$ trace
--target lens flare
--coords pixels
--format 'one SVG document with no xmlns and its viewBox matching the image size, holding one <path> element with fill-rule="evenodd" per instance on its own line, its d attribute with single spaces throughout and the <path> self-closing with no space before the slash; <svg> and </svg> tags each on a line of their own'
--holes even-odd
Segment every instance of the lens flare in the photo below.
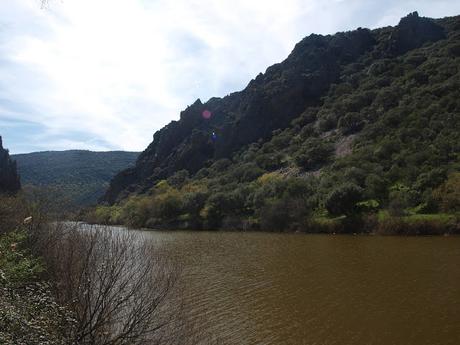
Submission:
<svg viewBox="0 0 460 345">
<path fill-rule="evenodd" d="M 202 113 L 202 117 L 207 120 L 211 118 L 212 114 L 211 111 L 207 110 L 204 110 Z"/>
</svg>

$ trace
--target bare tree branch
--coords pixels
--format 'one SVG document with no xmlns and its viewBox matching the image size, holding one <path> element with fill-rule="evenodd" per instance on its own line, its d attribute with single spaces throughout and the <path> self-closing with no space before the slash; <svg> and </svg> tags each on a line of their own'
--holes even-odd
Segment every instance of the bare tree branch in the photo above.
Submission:
<svg viewBox="0 0 460 345">
<path fill-rule="evenodd" d="M 153 344 L 165 343 L 169 335 L 168 343 L 176 343 L 170 340 L 172 333 L 165 335 L 166 327 L 171 323 L 173 310 L 170 305 L 166 308 L 165 303 L 173 288 L 178 274 L 177 266 L 158 255 L 150 245 L 132 233 L 120 232 L 101 227 L 89 227 L 84 230 L 55 225 L 54 231 L 60 231 L 60 239 L 57 245 L 48 248 L 45 258 L 55 281 L 59 283 L 58 295 L 61 302 L 71 307 L 78 322 L 78 328 L 74 338 L 77 343 L 94 345 Z"/>
</svg>

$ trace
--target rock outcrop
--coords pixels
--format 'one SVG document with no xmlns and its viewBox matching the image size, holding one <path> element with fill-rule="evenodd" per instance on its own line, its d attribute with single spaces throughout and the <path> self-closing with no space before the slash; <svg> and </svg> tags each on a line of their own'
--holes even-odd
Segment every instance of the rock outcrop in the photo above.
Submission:
<svg viewBox="0 0 460 345">
<path fill-rule="evenodd" d="M 396 55 L 404 54 L 410 50 L 421 47 L 424 44 L 428 42 L 435 42 L 446 37 L 446 35 L 443 28 L 437 24 L 433 19 L 420 17 L 417 12 L 414 12 L 403 18 L 390 36 L 388 44 L 389 44 L 389 51 Z"/>
<path fill-rule="evenodd" d="M 2 138 L 0 135 L 0 193 L 14 193 L 18 191 L 21 187 L 20 180 L 17 170 L 16 161 L 13 161 L 10 157 L 8 150 L 3 148 Z"/>
</svg>

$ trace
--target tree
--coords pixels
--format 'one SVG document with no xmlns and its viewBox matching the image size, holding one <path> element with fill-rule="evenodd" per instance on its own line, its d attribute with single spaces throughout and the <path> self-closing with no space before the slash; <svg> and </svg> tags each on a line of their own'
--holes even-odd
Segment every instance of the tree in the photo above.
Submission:
<svg viewBox="0 0 460 345">
<path fill-rule="evenodd" d="M 451 174 L 445 182 L 432 193 L 436 201 L 437 200 L 439 204 L 441 209 L 446 212 L 460 212 L 460 173 L 456 172 Z"/>
<path fill-rule="evenodd" d="M 329 161 L 334 149 L 332 144 L 328 143 L 321 139 L 313 138 L 303 144 L 300 150 L 295 154 L 294 158 L 297 165 L 303 168 L 308 169 L 313 169 Z"/>
<path fill-rule="evenodd" d="M 222 220 L 225 215 L 232 214 L 236 209 L 241 208 L 242 205 L 235 199 L 235 195 L 232 193 L 217 192 L 209 197 L 204 208 L 201 210 L 200 214 L 204 219 L 208 227 L 215 228 L 220 227 Z"/>
<path fill-rule="evenodd" d="M 260 209 L 259 213 L 261 228 L 265 230 L 276 231 L 281 231 L 289 229 L 301 229 L 307 222 L 312 210 L 312 206 L 310 201 L 299 197 L 295 197 L 293 198 L 285 196 L 280 199 L 274 199 L 267 201 L 265 205 Z"/>
<path fill-rule="evenodd" d="M 266 230 L 277 231 L 281 231 L 287 229 L 291 222 L 290 207 L 288 199 L 281 199 L 269 202 L 261 208 L 260 213 L 260 220 L 262 229 Z"/>
<path fill-rule="evenodd" d="M 372 199 L 377 199 L 382 200 L 386 199 L 388 192 L 387 194 L 388 181 L 376 174 L 368 174 L 365 179 L 365 193 L 367 198 Z"/>
<path fill-rule="evenodd" d="M 17 166 L 16 161 L 11 160 L 8 150 L 3 148 L 2 142 L 2 138 L 0 135 L 0 193 L 15 193 L 20 190 L 21 186 L 19 176 L 17 170 Z"/>
<path fill-rule="evenodd" d="M 344 135 L 352 134 L 359 131 L 363 128 L 364 124 L 359 113 L 353 112 L 349 113 L 348 113 L 340 118 L 338 122 L 338 126 Z"/>
<path fill-rule="evenodd" d="M 357 203 L 363 200 L 363 190 L 359 186 L 352 184 L 346 184 L 337 188 L 330 193 L 327 198 L 325 204 L 326 208 L 331 215 L 351 215 L 358 210 Z"/>
</svg>

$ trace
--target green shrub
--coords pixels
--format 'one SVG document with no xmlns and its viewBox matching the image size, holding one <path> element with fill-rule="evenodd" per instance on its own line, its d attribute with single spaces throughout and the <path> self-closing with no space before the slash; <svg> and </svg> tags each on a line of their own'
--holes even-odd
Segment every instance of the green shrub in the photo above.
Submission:
<svg viewBox="0 0 460 345">
<path fill-rule="evenodd" d="M 264 170 L 259 167 L 254 163 L 244 163 L 246 164 L 239 165 L 235 167 L 232 174 L 234 179 L 240 182 L 249 182 L 254 180 L 265 173 L 265 170 Z"/>
<path fill-rule="evenodd" d="M 458 173 L 453 173 L 448 177 L 447 181 L 434 191 L 433 194 L 434 198 L 438 201 L 441 209 L 446 212 L 460 212 L 460 173 L 456 172 Z"/>
<path fill-rule="evenodd" d="M 3 280 L 3 284 L 14 285 L 29 283 L 38 278 L 39 274 L 43 272 L 44 268 L 40 260 L 31 255 L 30 251 L 26 248 L 26 242 L 28 238 L 27 233 L 23 231 L 14 231 L 0 236 L 0 281 Z"/>
<path fill-rule="evenodd" d="M 302 230 L 308 223 L 308 219 L 312 210 L 308 202 L 301 198 L 293 198 L 283 197 L 285 198 L 271 200 L 265 203 L 265 204 L 260 210 L 259 215 L 261 228 L 264 230 L 274 231 L 295 230 Z"/>
<path fill-rule="evenodd" d="M 303 144 L 299 151 L 295 152 L 294 159 L 298 166 L 308 170 L 313 169 L 319 166 L 328 162 L 334 150 L 333 145 L 330 144 L 320 139 L 316 139 L 312 138 Z"/>
<path fill-rule="evenodd" d="M 325 202 L 325 206 L 328 212 L 332 215 L 350 215 L 354 213 L 358 210 L 357 204 L 362 201 L 363 195 L 363 190 L 358 186 L 349 183 L 341 186 L 332 191 L 328 196 Z"/>
<path fill-rule="evenodd" d="M 346 135 L 355 133 L 359 131 L 363 128 L 364 124 L 364 122 L 361 117 L 362 116 L 358 113 L 354 112 L 355 113 L 348 113 L 340 118 L 338 122 L 338 128 L 340 129 L 342 133 Z"/>
<path fill-rule="evenodd" d="M 130 227 L 141 227 L 145 226 L 147 221 L 150 217 L 150 207 L 151 203 L 148 199 L 148 197 L 132 197 L 122 204 L 121 208 L 120 217 L 123 221 L 124 224 Z"/>
<path fill-rule="evenodd" d="M 181 188 L 187 181 L 189 177 L 189 172 L 186 170 L 180 170 L 176 172 L 171 176 L 167 179 L 168 184 L 176 188 Z"/>
</svg>

